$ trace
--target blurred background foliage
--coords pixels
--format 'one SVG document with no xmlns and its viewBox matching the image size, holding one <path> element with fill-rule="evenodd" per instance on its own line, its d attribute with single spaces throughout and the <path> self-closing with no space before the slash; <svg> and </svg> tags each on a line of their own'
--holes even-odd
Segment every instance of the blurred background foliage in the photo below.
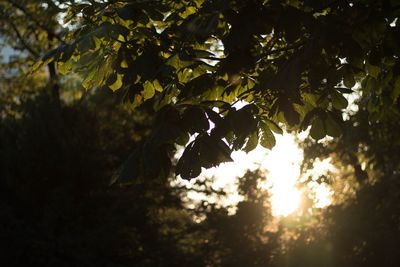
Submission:
<svg viewBox="0 0 400 267">
<path fill-rule="evenodd" d="M 153 179 L 139 180 L 127 186 L 110 185 L 110 178 L 129 156 L 133 148 L 142 147 L 149 136 L 156 116 L 151 101 L 134 110 L 123 103 L 124 95 L 104 88 L 90 92 L 81 90 L 81 77 L 71 75 L 59 77 L 51 64 L 33 75 L 25 75 L 28 67 L 44 52 L 57 45 L 64 29 L 60 26 L 58 18 L 65 11 L 61 1 L 3 0 L 0 4 L 0 38 L 4 53 L 0 68 L 0 262 L 4 266 L 217 266 L 225 267 L 246 266 L 400 266 L 400 256 L 397 252 L 400 227 L 400 193 L 399 174 L 400 140 L 399 99 L 389 104 L 374 95 L 374 91 L 361 93 L 353 105 L 357 107 L 343 122 L 343 137 L 318 141 L 308 138 L 301 143 L 305 153 L 303 165 L 304 173 L 319 159 L 330 158 L 336 171 L 314 180 L 330 185 L 334 192 L 332 205 L 322 210 L 310 210 L 305 204 L 301 213 L 278 219 L 272 216 L 268 192 L 257 187 L 269 176 L 259 171 L 248 172 L 238 179 L 239 192 L 243 199 L 237 204 L 235 213 L 229 212 L 228 208 L 206 200 L 189 206 L 187 200 L 188 190 L 196 190 L 212 198 L 225 193 L 213 190 L 211 181 L 198 181 L 192 189 L 173 185 L 173 174 L 166 180 Z"/>
</svg>

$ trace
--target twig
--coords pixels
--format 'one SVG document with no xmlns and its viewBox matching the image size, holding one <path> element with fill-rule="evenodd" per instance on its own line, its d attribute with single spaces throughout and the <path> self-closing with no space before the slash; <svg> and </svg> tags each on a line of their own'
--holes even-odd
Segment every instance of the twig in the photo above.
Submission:
<svg viewBox="0 0 400 267">
<path fill-rule="evenodd" d="M 25 40 L 14 23 L 10 20 L 9 22 L 16 35 L 18 39 L 21 43 L 23 47 L 31 53 L 34 57 L 38 58 L 39 56 L 39 54 L 34 50 L 33 49 Z"/>
</svg>

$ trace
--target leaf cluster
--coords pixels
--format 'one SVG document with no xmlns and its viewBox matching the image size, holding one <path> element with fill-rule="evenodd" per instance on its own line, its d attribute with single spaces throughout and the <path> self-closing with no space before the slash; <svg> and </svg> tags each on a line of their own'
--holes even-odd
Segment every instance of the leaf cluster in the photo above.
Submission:
<svg viewBox="0 0 400 267">
<path fill-rule="evenodd" d="M 145 149 L 151 156 L 159 153 L 165 143 L 170 144 L 183 142 L 188 134 L 198 134 L 195 140 L 189 143 L 175 170 L 185 178 L 195 177 L 200 173 L 201 167 L 207 168 L 229 160 L 229 153 L 237 149 L 253 150 L 258 143 L 271 149 L 275 144 L 271 130 L 284 126 L 288 130 L 300 131 L 311 127 L 311 136 L 317 140 L 329 135 L 335 137 L 341 136 L 342 115 L 348 105 L 345 95 L 353 92 L 354 85 L 359 84 L 362 94 L 369 94 L 378 104 L 371 102 L 369 110 L 373 113 L 381 105 L 392 104 L 399 96 L 399 64 L 397 60 L 399 53 L 399 28 L 396 19 L 400 12 L 396 1 L 333 1 L 326 3 L 307 1 L 263 1 L 259 0 L 243 1 L 201 1 L 121 1 L 95 2 L 71 5 L 69 18 L 78 15 L 82 17 L 81 26 L 73 32 L 71 42 L 49 52 L 37 66 L 56 59 L 62 72 L 75 71 L 84 75 L 83 85 L 87 88 L 107 87 L 124 92 L 127 102 L 136 107 L 147 101 L 153 101 L 154 109 L 171 117 L 154 126 L 154 138 L 159 140 Z M 239 100 L 249 103 L 248 108 L 234 111 L 233 107 Z M 165 176 L 168 172 L 170 163 L 159 168 Z M 210 121 L 215 124 L 215 129 L 207 131 Z M 165 156 L 170 153 L 162 150 L 163 159 L 156 162 L 165 162 Z M 167 130 L 166 137 L 159 134 Z M 187 117 L 192 118 L 188 126 Z"/>
</svg>

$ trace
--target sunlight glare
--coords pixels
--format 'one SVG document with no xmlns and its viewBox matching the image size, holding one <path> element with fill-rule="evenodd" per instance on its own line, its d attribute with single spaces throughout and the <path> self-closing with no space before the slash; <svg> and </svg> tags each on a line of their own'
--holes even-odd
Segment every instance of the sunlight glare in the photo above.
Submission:
<svg viewBox="0 0 400 267">
<path fill-rule="evenodd" d="M 269 191 L 271 198 L 270 197 L 272 215 L 278 217 L 285 217 L 300 211 L 303 191 L 298 188 L 298 184 L 300 180 L 300 166 L 303 159 L 303 151 L 299 148 L 294 136 L 288 133 L 281 135 L 276 135 L 276 145 L 272 150 L 268 150 L 260 146 L 248 153 L 241 151 L 234 151 L 231 156 L 234 162 L 224 163 L 217 167 L 202 171 L 201 177 L 215 177 L 213 188 L 217 190 L 222 189 L 228 194 L 222 201 L 222 205 L 227 206 L 234 205 L 244 198 L 238 193 L 235 181 L 236 177 L 242 177 L 247 170 L 253 171 L 257 169 L 265 170 L 267 178 L 265 183 L 259 186 L 264 189 Z M 331 203 L 331 195 L 332 193 L 326 184 L 307 184 L 307 186 L 314 194 L 314 208 L 323 208 Z M 315 175 L 326 171 L 329 167 L 330 163 L 323 162 L 322 164 L 316 166 Z M 197 192 L 190 192 L 188 196 L 190 200 L 198 201 L 205 198 Z M 190 181 L 185 181 L 181 180 L 189 189 L 194 180 Z M 208 199 L 207 201 L 212 202 L 221 201 L 221 200 Z M 234 209 L 229 212 L 235 212 Z"/>
<path fill-rule="evenodd" d="M 298 210 L 301 198 L 301 192 L 296 188 L 288 184 L 289 185 L 275 186 L 272 189 L 271 201 L 272 209 L 272 214 L 275 216 L 287 216 L 293 213 Z"/>
<path fill-rule="evenodd" d="M 276 136 L 277 144 L 267 155 L 266 159 L 262 163 L 262 167 L 268 170 L 266 188 L 271 192 L 271 200 L 272 212 L 274 216 L 286 216 L 298 210 L 301 199 L 301 192 L 296 186 L 300 173 L 300 165 L 303 158 L 303 153 L 296 143 L 292 135 L 285 133 L 286 134 Z"/>
<path fill-rule="evenodd" d="M 243 176 L 247 170 L 255 170 L 259 168 L 263 169 L 267 171 L 267 182 L 260 186 L 269 191 L 271 195 L 271 200 L 272 212 L 274 216 L 286 216 L 298 210 L 301 199 L 301 192 L 296 186 L 300 173 L 300 165 L 303 158 L 303 153 L 296 143 L 293 135 L 285 134 L 276 136 L 277 144 L 272 150 L 268 150 L 260 146 L 248 153 L 241 151 L 237 151 L 232 154 L 233 162 L 221 164 L 219 167 L 202 171 L 202 175 L 209 177 L 213 176 L 217 178 L 214 184 L 214 188 L 222 188 L 228 191 L 229 197 L 226 201 L 230 204 L 240 201 L 241 198 L 238 193 L 232 182 L 237 177 Z"/>
</svg>

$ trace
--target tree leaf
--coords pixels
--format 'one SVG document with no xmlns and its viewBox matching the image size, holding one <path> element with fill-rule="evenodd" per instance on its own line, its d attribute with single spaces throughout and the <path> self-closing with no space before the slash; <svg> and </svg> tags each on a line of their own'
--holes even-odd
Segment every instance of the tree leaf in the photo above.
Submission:
<svg viewBox="0 0 400 267">
<path fill-rule="evenodd" d="M 142 95 L 145 101 L 151 98 L 155 95 L 155 88 L 152 82 L 148 81 L 147 81 L 143 84 L 143 88 Z"/>
<path fill-rule="evenodd" d="M 113 91 L 115 91 L 121 88 L 123 84 L 122 81 L 122 75 L 120 74 L 116 74 L 116 79 L 114 83 L 110 85 L 109 84 L 109 88 Z"/>
<path fill-rule="evenodd" d="M 270 129 L 266 123 L 260 122 L 261 133 L 261 137 L 260 144 L 264 147 L 268 149 L 272 149 L 275 146 L 276 142 L 275 137 Z"/>
<path fill-rule="evenodd" d="M 348 71 L 345 72 L 345 73 L 343 82 L 346 87 L 351 88 L 355 85 L 355 83 L 354 74 L 352 72 Z"/>
<path fill-rule="evenodd" d="M 199 133 L 207 131 L 209 128 L 209 122 L 205 112 L 202 108 L 196 105 L 191 105 L 185 110 L 182 116 L 182 122 L 183 128 L 187 129 L 190 133 Z"/>
<path fill-rule="evenodd" d="M 331 95 L 332 97 L 332 104 L 334 108 L 339 109 L 339 110 L 344 109 L 348 106 L 348 102 L 346 98 L 341 94 L 336 91 L 333 91 Z"/>
<path fill-rule="evenodd" d="M 197 141 L 199 146 L 200 154 L 200 163 L 202 167 L 206 168 L 215 167 L 219 165 L 220 163 L 232 161 L 230 155 L 231 151 L 228 145 L 217 136 L 211 136 L 206 134 L 198 138 L 197 137 Z"/>
<path fill-rule="evenodd" d="M 163 89 L 158 80 L 156 78 L 153 82 L 154 89 L 159 92 L 162 92 L 163 90 Z"/>
<path fill-rule="evenodd" d="M 278 134 L 283 134 L 283 132 L 282 128 L 280 128 L 278 124 L 271 120 L 267 119 L 266 118 L 265 122 L 272 131 Z"/>
<path fill-rule="evenodd" d="M 247 153 L 253 150 L 257 147 L 259 139 L 258 133 L 258 129 L 257 129 L 251 133 L 248 138 L 245 147 L 242 149 Z"/>
<path fill-rule="evenodd" d="M 368 63 L 366 64 L 366 68 L 368 75 L 369 75 L 376 79 L 378 79 L 378 77 L 380 73 L 381 69 L 377 66 L 372 65 Z"/>
<path fill-rule="evenodd" d="M 184 151 L 176 166 L 176 175 L 180 175 L 183 179 L 189 180 L 196 177 L 200 175 L 201 171 L 201 167 L 199 157 L 199 150 L 198 146 L 195 146 L 194 140 L 192 143 L 188 145 Z"/>
<path fill-rule="evenodd" d="M 325 124 L 326 134 L 332 137 L 338 137 L 341 135 L 342 131 L 340 126 L 336 121 L 330 114 L 328 114 L 325 121 L 324 122 Z"/>
<path fill-rule="evenodd" d="M 321 139 L 326 136 L 326 133 L 323 120 L 318 116 L 314 120 L 311 127 L 310 132 L 311 137 L 317 140 Z"/>
</svg>

